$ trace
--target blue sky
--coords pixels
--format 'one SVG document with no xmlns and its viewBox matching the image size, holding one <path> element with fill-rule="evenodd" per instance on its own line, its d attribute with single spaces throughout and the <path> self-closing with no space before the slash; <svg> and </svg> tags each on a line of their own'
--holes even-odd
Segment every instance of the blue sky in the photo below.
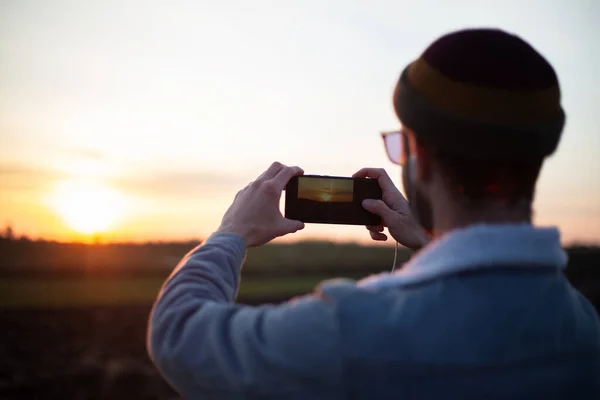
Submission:
<svg viewBox="0 0 600 400">
<path fill-rule="evenodd" d="M 216 226 L 235 193 L 275 160 L 298 165 L 313 174 L 349 175 L 364 166 L 383 166 L 398 183 L 400 171 L 386 160 L 377 132 L 398 127 L 391 105 L 391 93 L 399 72 L 436 38 L 451 30 L 476 26 L 500 27 L 524 37 L 555 65 L 562 87 L 568 123 L 557 154 L 548 160 L 541 177 L 536 204 L 536 221 L 543 225 L 560 225 L 566 241 L 597 241 L 600 236 L 600 130 L 596 115 L 600 97 L 600 44 L 599 3 L 592 0 L 564 1 L 252 1 L 0 1 L 0 222 L 12 221 L 17 231 L 62 239 L 74 238 L 73 227 L 50 200 L 59 182 L 82 179 L 112 190 L 121 200 L 123 211 L 104 235 L 113 239 L 183 238 L 207 236 Z M 365 240 L 369 236 L 359 227 L 310 226 L 294 238 L 323 237 L 344 240 Z"/>
</svg>

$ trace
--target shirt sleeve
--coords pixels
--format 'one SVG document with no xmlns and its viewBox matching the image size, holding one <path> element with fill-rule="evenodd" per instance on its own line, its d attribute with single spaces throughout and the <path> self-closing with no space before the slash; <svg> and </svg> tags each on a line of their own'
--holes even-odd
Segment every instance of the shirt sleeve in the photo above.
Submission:
<svg viewBox="0 0 600 400">
<path fill-rule="evenodd" d="M 240 278 L 240 267 L 244 259 L 245 251 L 241 238 L 231 234 L 215 234 L 185 257 L 165 284 L 154 306 L 150 319 L 148 346 L 151 357 L 162 375 L 180 392 L 188 398 L 212 397 L 229 398 L 245 395 L 267 396 L 316 392 L 330 398 L 339 398 L 342 378 L 342 353 L 334 302 L 323 297 L 310 296 L 279 306 L 269 305 L 254 307 L 233 304 Z"/>
</svg>

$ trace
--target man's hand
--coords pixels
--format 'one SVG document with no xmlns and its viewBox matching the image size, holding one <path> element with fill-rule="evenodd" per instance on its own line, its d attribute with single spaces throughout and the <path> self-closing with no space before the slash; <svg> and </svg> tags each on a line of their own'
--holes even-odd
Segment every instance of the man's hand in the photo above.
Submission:
<svg viewBox="0 0 600 400">
<path fill-rule="evenodd" d="M 353 177 L 370 178 L 377 179 L 382 191 L 382 200 L 367 200 L 363 201 L 363 206 L 366 210 L 380 216 L 384 224 L 377 226 L 367 226 L 373 240 L 380 241 L 384 241 L 388 238 L 383 232 L 385 225 L 393 238 L 400 244 L 413 250 L 417 250 L 424 246 L 431 240 L 418 224 L 413 216 L 407 201 L 402 194 L 394 184 L 385 170 L 380 168 L 363 168 L 354 174 Z"/>
<path fill-rule="evenodd" d="M 304 222 L 287 219 L 283 217 L 279 209 L 279 203 L 282 192 L 291 178 L 303 174 L 303 170 L 298 167 L 288 167 L 276 161 L 259 177 L 239 192 L 236 196 L 232 204 L 226 212 L 217 231 L 221 233 L 232 233 L 241 235 L 247 248 L 262 245 L 280 236 L 295 232 L 304 228 Z"/>
</svg>

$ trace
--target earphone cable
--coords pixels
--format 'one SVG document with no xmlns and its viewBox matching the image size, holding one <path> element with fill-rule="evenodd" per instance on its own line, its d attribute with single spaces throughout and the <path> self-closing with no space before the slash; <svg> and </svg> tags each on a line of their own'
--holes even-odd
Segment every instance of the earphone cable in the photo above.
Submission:
<svg viewBox="0 0 600 400">
<path fill-rule="evenodd" d="M 398 249 L 399 244 L 396 240 L 395 249 L 393 263 L 391 271 L 393 273 L 395 269 L 396 265 Z"/>
</svg>

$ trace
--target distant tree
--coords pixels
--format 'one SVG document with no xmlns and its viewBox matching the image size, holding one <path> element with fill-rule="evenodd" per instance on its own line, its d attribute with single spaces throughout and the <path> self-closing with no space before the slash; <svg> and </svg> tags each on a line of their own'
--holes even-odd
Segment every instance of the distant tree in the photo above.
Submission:
<svg viewBox="0 0 600 400">
<path fill-rule="evenodd" d="M 14 240 L 15 236 L 12 224 L 8 223 L 5 228 L 3 237 L 8 240 Z"/>
</svg>

